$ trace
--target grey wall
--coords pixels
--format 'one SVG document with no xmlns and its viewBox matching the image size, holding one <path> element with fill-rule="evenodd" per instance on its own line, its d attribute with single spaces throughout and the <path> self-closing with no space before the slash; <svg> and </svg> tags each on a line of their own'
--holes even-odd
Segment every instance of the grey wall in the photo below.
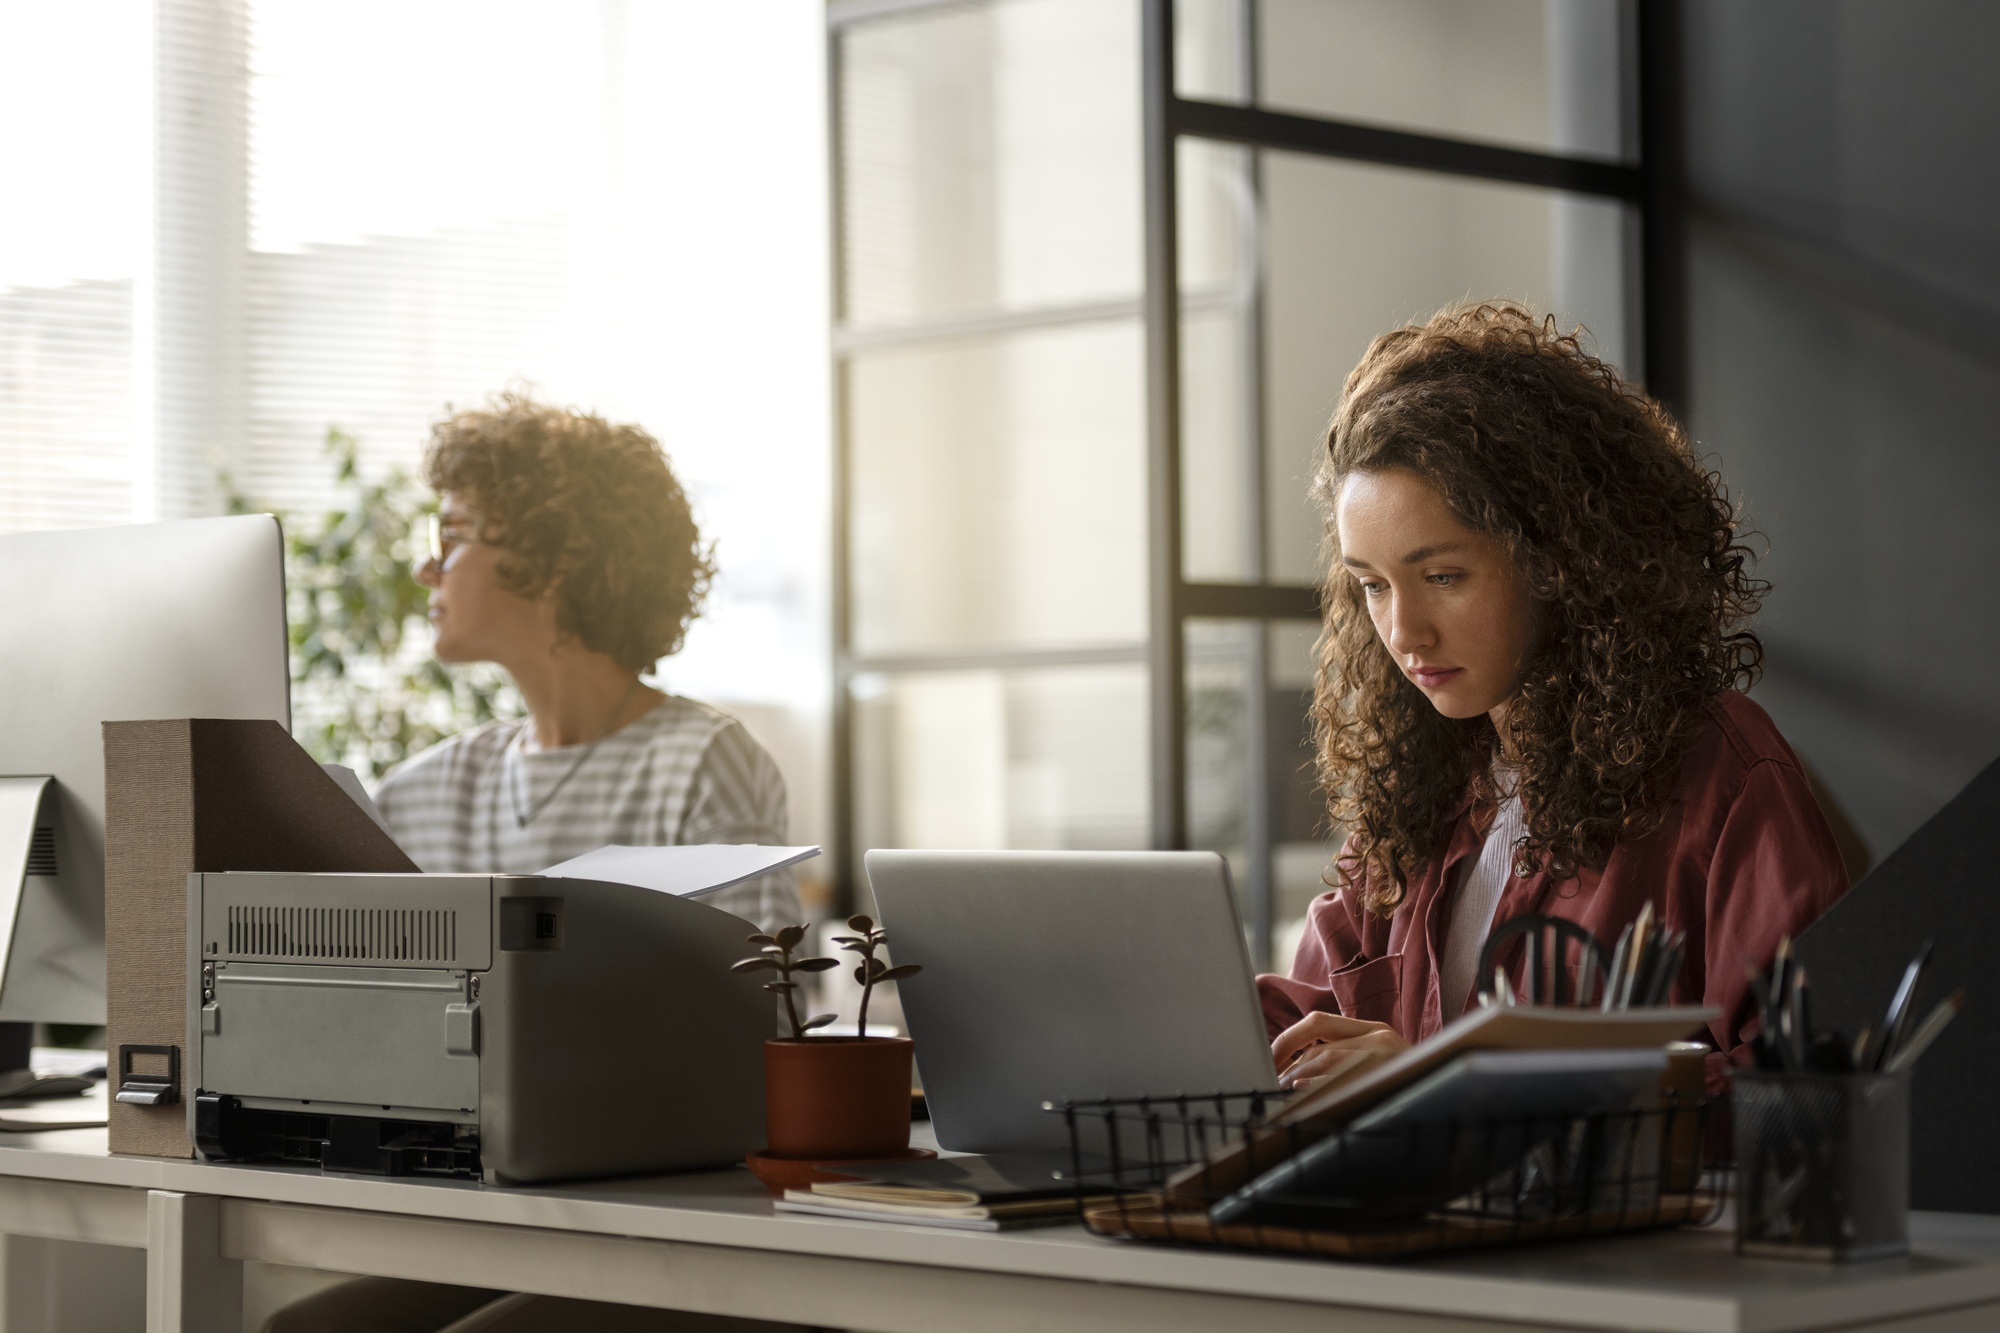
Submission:
<svg viewBox="0 0 2000 1333">
<path fill-rule="evenodd" d="M 2000 198 L 2000 6 L 1971 0 L 1691 0 L 1684 12 L 1689 224 L 1690 424 L 1769 543 L 1762 571 L 1776 585 L 1760 624 L 1770 656 L 1757 696 L 1837 796 L 1879 860 L 2000 752 Z"/>
</svg>

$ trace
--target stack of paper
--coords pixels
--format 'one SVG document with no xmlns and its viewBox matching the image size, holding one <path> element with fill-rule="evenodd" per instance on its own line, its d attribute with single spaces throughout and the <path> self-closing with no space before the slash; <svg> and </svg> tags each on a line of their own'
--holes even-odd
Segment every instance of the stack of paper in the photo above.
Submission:
<svg viewBox="0 0 2000 1333">
<path fill-rule="evenodd" d="M 701 896 L 816 856 L 821 850 L 816 846 L 781 846 L 721 844 L 698 844 L 638 847 L 610 844 L 541 871 L 545 877 L 581 879 L 629 885 L 680 896 Z"/>
<path fill-rule="evenodd" d="M 969 1230 L 994 1231 L 1075 1221 L 1079 1211 L 1075 1187 L 1055 1174 L 1069 1165 L 1068 1153 L 1032 1152 L 860 1166 L 875 1179 L 814 1184 L 811 1190 L 791 1190 L 774 1206 L 778 1211 Z"/>
<path fill-rule="evenodd" d="M 1029 1226 L 1058 1224 L 1076 1219 L 1078 1208 L 1073 1190 L 1047 1198 L 986 1202 L 974 1191 L 935 1190 L 888 1184 L 856 1183 L 817 1183 L 809 1190 L 788 1190 L 774 1208 L 779 1211 L 875 1221 L 889 1221 L 967 1230 L 997 1231 Z"/>
</svg>

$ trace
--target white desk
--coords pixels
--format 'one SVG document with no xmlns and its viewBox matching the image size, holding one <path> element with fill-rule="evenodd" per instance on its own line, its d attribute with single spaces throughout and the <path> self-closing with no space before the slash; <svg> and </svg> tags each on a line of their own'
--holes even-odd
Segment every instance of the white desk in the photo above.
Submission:
<svg viewBox="0 0 2000 1333">
<path fill-rule="evenodd" d="M 145 1248 L 149 1333 L 238 1333 L 243 1260 L 599 1299 L 889 1333 L 1042 1330 L 1340 1330 L 1344 1333 L 1522 1333 L 1523 1326 L 1698 1333 L 1837 1329 L 1933 1333 L 2000 1329 L 2000 1219 L 1919 1214 L 1912 1258 L 1844 1268 L 1736 1260 L 1726 1228 L 1485 1253 L 1392 1266 L 1274 1258 L 1113 1242 L 1072 1227 L 995 1235 L 780 1215 L 743 1170 L 532 1189 L 321 1175 L 314 1172 L 108 1156 L 101 1129 L 0 1139 L 0 1233 Z"/>
</svg>

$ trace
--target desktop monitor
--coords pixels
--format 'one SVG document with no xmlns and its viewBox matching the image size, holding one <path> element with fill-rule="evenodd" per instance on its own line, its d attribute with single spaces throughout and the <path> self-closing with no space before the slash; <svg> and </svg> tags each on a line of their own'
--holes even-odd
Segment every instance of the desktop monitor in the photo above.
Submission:
<svg viewBox="0 0 2000 1333">
<path fill-rule="evenodd" d="M 289 728 L 290 711 L 281 532 L 274 517 L 256 515 L 0 536 L 0 816 L 0 1024 L 105 1022 L 103 721 L 193 717 L 271 719 Z M 0 1069 L 25 1063 L 24 1029 L 0 1031 Z"/>
</svg>

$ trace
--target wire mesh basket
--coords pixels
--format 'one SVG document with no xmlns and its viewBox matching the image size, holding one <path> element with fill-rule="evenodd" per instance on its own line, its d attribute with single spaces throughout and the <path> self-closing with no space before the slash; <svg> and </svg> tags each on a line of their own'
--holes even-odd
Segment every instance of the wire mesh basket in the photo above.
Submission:
<svg viewBox="0 0 2000 1333">
<path fill-rule="evenodd" d="M 1345 1258 L 1392 1258 L 1468 1248 L 1582 1237 L 1714 1222 L 1726 1201 L 1728 1170 L 1707 1156 L 1711 1125 L 1725 1110 L 1719 1100 L 1671 1095 L 1629 1111 L 1576 1115 L 1458 1118 L 1369 1130 L 1322 1128 L 1282 1120 L 1283 1094 L 1245 1093 L 1049 1103 L 1069 1127 L 1071 1179 L 1086 1226 L 1099 1235 Z"/>
</svg>

